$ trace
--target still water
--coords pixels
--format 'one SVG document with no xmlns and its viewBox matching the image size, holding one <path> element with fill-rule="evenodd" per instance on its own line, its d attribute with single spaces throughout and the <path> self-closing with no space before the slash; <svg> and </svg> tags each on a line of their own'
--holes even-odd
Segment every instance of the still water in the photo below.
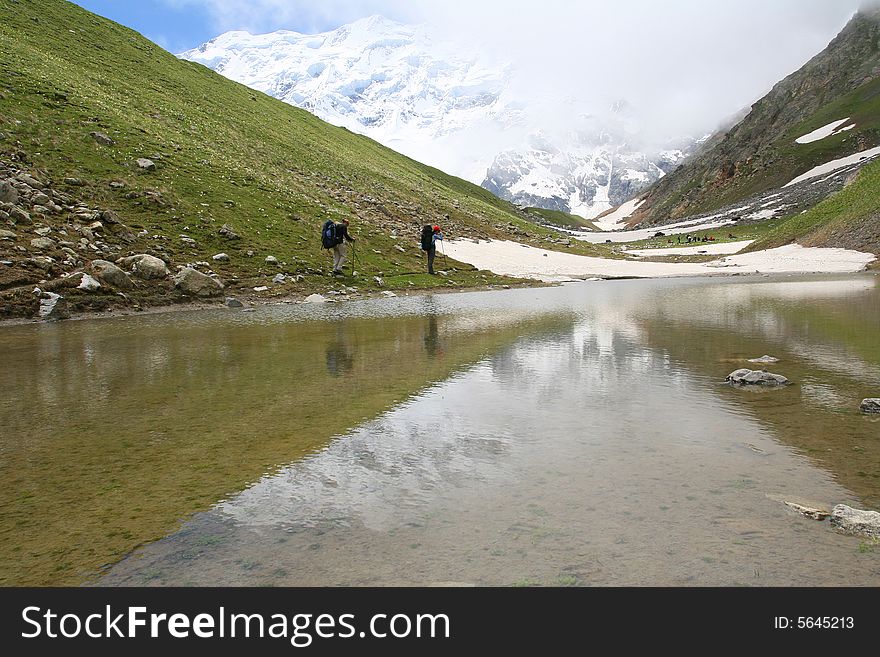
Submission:
<svg viewBox="0 0 880 657">
<path fill-rule="evenodd" d="M 880 547 L 798 516 L 782 503 L 786 500 L 829 508 L 838 503 L 880 509 L 880 420 L 858 413 L 860 399 L 880 396 L 880 278 L 868 275 L 836 278 L 748 278 L 582 283 L 553 288 L 412 297 L 313 307 L 271 307 L 248 313 L 220 310 L 12 327 L 0 330 L 0 478 L 0 581 L 5 584 L 200 585 L 880 585 Z M 766 353 L 782 360 L 770 369 L 796 382 L 786 390 L 732 390 L 721 383 L 727 374 Z"/>
</svg>

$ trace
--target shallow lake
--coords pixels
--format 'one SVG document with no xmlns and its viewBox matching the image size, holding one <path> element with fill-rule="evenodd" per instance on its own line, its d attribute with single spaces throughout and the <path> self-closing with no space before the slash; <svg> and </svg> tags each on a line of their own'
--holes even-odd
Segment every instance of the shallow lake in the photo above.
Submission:
<svg viewBox="0 0 880 657">
<path fill-rule="evenodd" d="M 247 313 L 224 309 L 9 327 L 0 330 L 0 478 L 0 581 L 4 584 L 201 585 L 880 585 L 880 546 L 795 514 L 783 502 L 880 509 L 880 419 L 859 413 L 861 399 L 880 396 L 880 277 L 861 275 L 844 277 L 768 277 L 591 282 L 553 288 L 406 297 L 314 306 L 272 306 Z M 777 390 L 735 389 L 722 384 L 726 375 L 767 353 L 781 360 L 768 368 L 795 383 Z"/>
</svg>

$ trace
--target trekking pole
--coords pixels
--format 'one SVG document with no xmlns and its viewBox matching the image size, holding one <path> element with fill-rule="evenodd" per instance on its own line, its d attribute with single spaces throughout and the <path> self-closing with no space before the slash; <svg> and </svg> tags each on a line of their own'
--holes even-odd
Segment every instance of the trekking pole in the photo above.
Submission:
<svg viewBox="0 0 880 657">
<path fill-rule="evenodd" d="M 444 258 L 444 265 L 448 270 L 448 260 L 446 256 L 445 251 L 443 244 L 443 240 L 440 240 L 441 246 L 441 252 Z"/>
</svg>

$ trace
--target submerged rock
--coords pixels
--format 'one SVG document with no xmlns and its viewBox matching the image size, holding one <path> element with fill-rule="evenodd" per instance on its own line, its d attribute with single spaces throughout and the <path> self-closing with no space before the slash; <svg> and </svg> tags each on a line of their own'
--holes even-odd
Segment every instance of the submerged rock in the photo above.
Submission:
<svg viewBox="0 0 880 657">
<path fill-rule="evenodd" d="M 785 501 L 784 504 L 800 514 L 808 518 L 819 521 L 823 521 L 828 518 L 831 514 L 827 511 L 821 509 L 804 506 L 793 502 Z"/>
<path fill-rule="evenodd" d="M 861 412 L 868 414 L 880 414 L 880 398 L 868 398 L 861 401 L 860 408 Z"/>
<path fill-rule="evenodd" d="M 853 535 L 875 538 L 880 538 L 880 512 L 855 509 L 846 505 L 841 504 L 834 507 L 831 516 L 831 524 L 841 532 Z"/>
<path fill-rule="evenodd" d="M 757 385 L 770 387 L 785 386 L 791 383 L 786 377 L 764 371 L 744 369 L 740 369 L 732 373 L 726 377 L 726 381 L 732 385 L 742 386 L 751 385 Z"/>
<path fill-rule="evenodd" d="M 767 355 L 761 356 L 763 357 L 753 359 L 749 359 L 748 362 L 760 364 L 771 364 L 778 363 L 780 359 Z"/>
</svg>

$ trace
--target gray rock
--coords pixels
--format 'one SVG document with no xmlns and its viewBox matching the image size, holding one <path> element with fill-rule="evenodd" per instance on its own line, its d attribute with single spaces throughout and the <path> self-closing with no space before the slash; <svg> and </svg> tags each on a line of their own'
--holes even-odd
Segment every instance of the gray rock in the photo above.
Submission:
<svg viewBox="0 0 880 657">
<path fill-rule="evenodd" d="M 32 247 L 41 250 L 45 250 L 52 249 L 56 247 L 56 243 L 53 239 L 46 237 L 40 237 L 38 238 L 32 239 L 30 243 Z"/>
<path fill-rule="evenodd" d="M 44 226 L 34 230 L 35 233 L 39 236 L 44 237 L 48 235 L 51 231 L 52 229 L 48 227 Z"/>
<path fill-rule="evenodd" d="M 29 213 L 17 206 L 13 205 L 8 211 L 11 219 L 17 224 L 27 225 L 31 225 L 33 222 Z"/>
<path fill-rule="evenodd" d="M 398 296 L 392 291 L 387 290 L 382 292 L 382 296 L 390 298 Z"/>
<path fill-rule="evenodd" d="M 278 265 L 279 261 L 273 256 L 267 256 L 265 260 L 265 264 Z"/>
<path fill-rule="evenodd" d="M 31 199 L 31 203 L 36 206 L 45 206 L 52 202 L 49 196 L 42 192 L 37 192 Z"/>
<path fill-rule="evenodd" d="M 111 146 L 115 144 L 115 141 L 109 136 L 104 133 L 100 132 L 91 132 L 90 135 L 97 143 L 107 146 Z"/>
<path fill-rule="evenodd" d="M 74 177 L 68 177 L 63 179 L 63 184 L 70 186 L 78 186 L 76 187 L 82 186 L 85 184 L 82 180 Z"/>
<path fill-rule="evenodd" d="M 229 296 L 226 300 L 226 306 L 230 308 L 244 308 L 242 302 L 237 299 Z"/>
<path fill-rule="evenodd" d="M 19 196 L 18 191 L 7 181 L 0 181 L 0 202 L 10 203 L 13 204 L 17 203 Z"/>
<path fill-rule="evenodd" d="M 381 277 L 377 276 L 373 278 L 375 279 L 374 280 L 379 287 L 385 286 L 384 285 L 384 281 Z"/>
<path fill-rule="evenodd" d="M 868 414 L 880 414 L 880 398 L 867 398 L 861 401 L 860 408 L 861 412 Z"/>
<path fill-rule="evenodd" d="M 78 289 L 90 292 L 96 291 L 101 288 L 101 284 L 97 280 L 87 273 L 83 273 L 80 275 L 81 279 L 80 284 L 76 286 Z"/>
<path fill-rule="evenodd" d="M 135 161 L 139 169 L 147 171 L 155 171 L 156 167 L 155 163 L 151 160 L 147 158 L 139 158 Z"/>
<path fill-rule="evenodd" d="M 16 176 L 17 180 L 24 183 L 32 188 L 41 190 L 45 187 L 44 184 L 26 173 L 22 172 Z"/>
<path fill-rule="evenodd" d="M 319 294 L 312 294 L 304 300 L 304 303 L 317 304 L 322 303 L 326 303 L 328 300 L 323 296 Z"/>
<path fill-rule="evenodd" d="M 42 292 L 40 295 L 39 317 L 45 321 L 55 321 L 70 318 L 70 313 L 67 303 L 61 295 L 49 292 Z"/>
<path fill-rule="evenodd" d="M 213 256 L 212 255 L 212 260 L 220 262 L 228 262 L 230 261 L 230 257 L 228 254 L 224 253 L 220 253 Z"/>
<path fill-rule="evenodd" d="M 14 239 L 18 236 L 15 232 L 3 229 L 0 229 L 0 239 Z"/>
<path fill-rule="evenodd" d="M 237 240 L 241 237 L 231 229 L 232 228 L 225 223 L 218 231 L 219 234 L 227 239 L 232 240 Z"/>
<path fill-rule="evenodd" d="M 283 274 L 277 274 L 273 279 L 273 283 L 276 284 L 282 284 L 286 282 L 286 276 Z"/>
<path fill-rule="evenodd" d="M 102 221 L 108 224 L 113 225 L 122 224 L 118 216 L 114 211 L 110 210 L 105 210 L 101 215 Z"/>
<path fill-rule="evenodd" d="M 841 503 L 833 508 L 830 522 L 837 530 L 847 534 L 876 538 L 880 538 L 880 513 L 874 511 L 858 510 Z"/>
<path fill-rule="evenodd" d="M 821 509 L 805 506 L 794 502 L 784 501 L 784 504 L 798 513 L 810 519 L 819 521 L 823 521 L 830 516 L 829 512 Z"/>
<path fill-rule="evenodd" d="M 256 292 L 263 292 L 268 291 L 269 288 L 266 286 L 257 286 L 259 287 L 255 287 L 252 289 Z"/>
<path fill-rule="evenodd" d="M 137 278 L 145 280 L 159 279 L 167 277 L 170 273 L 163 260 L 147 254 L 139 254 L 121 259 L 116 264 L 124 269 L 128 269 Z"/>
<path fill-rule="evenodd" d="M 122 290 L 132 289 L 134 285 L 129 276 L 121 269 L 111 262 L 104 260 L 93 260 L 89 266 L 90 272 L 100 281 L 114 288 Z"/>
<path fill-rule="evenodd" d="M 789 385 L 791 382 L 784 376 L 763 371 L 744 369 L 740 369 L 730 374 L 725 380 L 732 385 L 737 385 L 741 386 L 750 385 L 758 385 L 762 386 L 773 387 Z"/>
<path fill-rule="evenodd" d="M 191 268 L 184 268 L 173 277 L 175 287 L 185 294 L 201 297 L 207 297 L 216 296 L 222 293 L 224 285 L 213 278 Z"/>
</svg>

